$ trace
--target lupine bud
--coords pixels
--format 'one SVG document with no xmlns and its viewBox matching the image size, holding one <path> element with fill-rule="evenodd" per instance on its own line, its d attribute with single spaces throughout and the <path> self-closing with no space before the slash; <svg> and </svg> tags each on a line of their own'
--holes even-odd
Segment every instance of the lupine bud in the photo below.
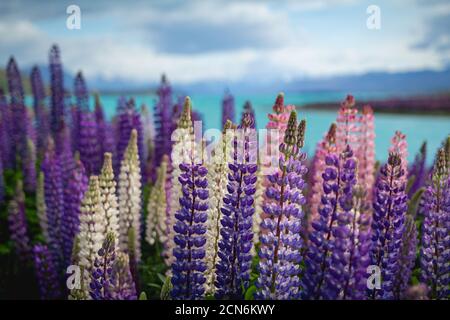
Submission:
<svg viewBox="0 0 450 320">
<path fill-rule="evenodd" d="M 222 128 L 224 128 L 227 121 L 229 120 L 232 122 L 236 121 L 235 120 L 235 104 L 233 95 L 231 94 L 227 91 L 222 101 Z"/>
<path fill-rule="evenodd" d="M 65 111 L 64 93 L 63 72 L 60 56 L 59 48 L 55 45 L 53 45 L 50 51 L 49 58 L 50 69 L 51 85 L 51 128 L 54 136 L 58 133 L 62 127 L 63 121 L 64 121 Z"/>
</svg>

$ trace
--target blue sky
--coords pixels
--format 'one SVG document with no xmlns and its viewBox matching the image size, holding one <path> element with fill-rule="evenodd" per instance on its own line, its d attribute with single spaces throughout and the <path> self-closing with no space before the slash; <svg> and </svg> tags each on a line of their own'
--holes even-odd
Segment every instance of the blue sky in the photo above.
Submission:
<svg viewBox="0 0 450 320">
<path fill-rule="evenodd" d="M 450 1 L 427 0 L 374 0 L 368 1 L 346 0 L 280 0 L 276 1 L 252 0 L 178 1 L 174 0 L 154 1 L 86 1 L 82 0 L 42 1 L 1 1 L 0 6 L 0 58 L 6 64 L 8 57 L 14 53 L 21 67 L 37 63 L 46 65 L 48 49 L 53 42 L 60 45 L 65 68 L 74 73 L 81 69 L 88 78 L 119 79 L 135 83 L 156 82 L 162 72 L 166 72 L 172 81 L 182 83 L 209 81 L 244 81 L 265 82 L 282 80 L 286 81 L 306 77 L 320 77 L 347 74 L 358 74 L 374 71 L 398 72 L 427 69 L 442 70 L 450 65 Z M 81 30 L 67 30 L 66 25 L 66 6 L 76 4 L 81 8 Z M 379 6 L 381 13 L 381 30 L 368 30 L 366 8 L 373 4 Z"/>
</svg>

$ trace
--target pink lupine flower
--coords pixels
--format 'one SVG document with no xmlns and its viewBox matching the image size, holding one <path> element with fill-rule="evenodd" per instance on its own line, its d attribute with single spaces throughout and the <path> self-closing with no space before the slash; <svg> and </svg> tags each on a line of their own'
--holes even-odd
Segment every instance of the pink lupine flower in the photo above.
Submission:
<svg viewBox="0 0 450 320">
<path fill-rule="evenodd" d="M 341 103 L 341 107 L 340 107 L 336 121 L 337 125 L 336 137 L 336 141 L 338 152 L 343 152 L 348 144 L 354 150 L 358 150 L 358 139 L 359 129 L 357 115 L 358 110 L 355 107 L 355 100 L 352 95 L 348 95 L 345 101 Z"/>
<path fill-rule="evenodd" d="M 365 105 L 359 119 L 360 124 L 359 147 L 357 150 L 356 154 L 358 161 L 358 184 L 365 192 L 365 198 L 369 204 L 372 197 L 372 191 L 375 178 L 374 174 L 375 166 L 375 141 L 374 118 L 374 114 L 371 106 Z"/>
<path fill-rule="evenodd" d="M 405 172 L 404 179 L 407 179 L 408 165 L 407 156 L 408 158 L 408 146 L 406 138 L 406 135 L 399 131 L 396 131 L 394 135 L 391 140 L 391 146 L 389 149 L 389 153 L 397 153 L 402 159 L 402 168 Z"/>
</svg>

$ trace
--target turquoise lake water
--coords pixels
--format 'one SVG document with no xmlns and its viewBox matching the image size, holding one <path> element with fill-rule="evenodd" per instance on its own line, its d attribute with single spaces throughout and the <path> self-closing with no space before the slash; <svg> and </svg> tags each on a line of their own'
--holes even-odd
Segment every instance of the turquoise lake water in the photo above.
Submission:
<svg viewBox="0 0 450 320">
<path fill-rule="evenodd" d="M 450 132 L 450 116 L 438 116 L 394 114 L 375 114 L 376 138 L 376 154 L 377 160 L 386 161 L 391 138 L 396 130 L 400 130 L 407 135 L 409 155 L 409 161 L 413 160 L 423 141 L 428 141 L 428 164 L 432 164 L 432 158 L 444 139 Z M 307 121 L 306 143 L 305 147 L 309 154 L 312 154 L 316 144 L 322 137 L 336 117 L 336 112 L 330 111 L 301 110 L 301 105 L 306 103 L 342 101 L 347 93 L 339 92 L 306 92 L 308 93 L 285 94 L 285 103 L 297 105 L 299 119 L 304 117 Z M 222 95 L 191 94 L 194 109 L 202 114 L 205 128 L 220 128 Z M 271 95 L 235 96 L 236 110 L 236 116 L 238 121 L 245 101 L 250 100 L 255 110 L 257 128 L 264 128 L 267 122 L 267 115 L 271 110 L 277 93 Z M 101 95 L 101 99 L 106 115 L 111 118 L 116 109 L 119 95 Z M 156 100 L 156 96 L 151 94 L 144 95 L 131 95 L 125 97 L 133 97 L 137 105 L 146 104 L 152 113 Z M 381 98 L 386 96 L 382 93 L 354 93 L 358 107 L 358 100 Z"/>
</svg>

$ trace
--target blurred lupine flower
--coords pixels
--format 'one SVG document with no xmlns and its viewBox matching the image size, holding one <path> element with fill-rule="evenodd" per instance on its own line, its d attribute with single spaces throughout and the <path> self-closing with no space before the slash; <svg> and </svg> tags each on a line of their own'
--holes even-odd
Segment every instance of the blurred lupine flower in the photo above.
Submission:
<svg viewBox="0 0 450 320">
<path fill-rule="evenodd" d="M 303 213 L 302 205 L 306 204 L 303 194 L 304 182 L 303 178 L 307 170 L 303 163 L 306 158 L 306 154 L 302 152 L 306 125 L 303 120 L 297 127 L 296 111 L 292 111 L 288 122 L 288 126 L 284 136 L 284 142 L 280 144 L 279 170 L 268 176 L 268 184 L 263 209 L 267 217 L 263 219 L 261 226 L 262 230 L 259 269 L 260 274 L 256 284 L 258 291 L 256 297 L 260 299 L 294 299 L 298 297 L 301 255 L 300 251 L 303 243 L 301 232 Z"/>
<path fill-rule="evenodd" d="M 206 281 L 205 290 L 206 294 L 213 294 L 215 291 L 216 265 L 218 261 L 218 245 L 220 240 L 221 218 L 221 209 L 223 205 L 223 199 L 226 194 L 228 169 L 228 158 L 231 153 L 232 140 L 234 127 L 231 120 L 227 120 L 223 128 L 223 132 L 221 138 L 215 146 L 212 152 L 212 156 L 211 161 L 208 161 L 208 184 L 210 192 L 209 197 L 209 204 L 207 224 L 207 230 L 206 257 L 207 269 L 205 273 Z"/>
<path fill-rule="evenodd" d="M 77 106 L 82 112 L 89 111 L 89 96 L 86 84 L 83 75 L 81 71 L 79 71 L 76 76 L 74 82 L 74 92 Z"/>
<path fill-rule="evenodd" d="M 85 271 L 82 275 L 82 284 L 84 291 L 82 294 L 85 299 L 89 297 L 89 290 L 88 285 L 90 282 L 89 275 L 93 269 L 96 256 L 98 251 L 101 247 L 105 238 L 105 234 L 104 232 L 106 223 L 104 214 L 101 209 L 101 194 L 98 176 L 91 176 L 89 180 L 89 187 L 83 199 L 81 207 L 80 222 L 78 238 L 79 251 L 78 256 L 79 266 Z"/>
<path fill-rule="evenodd" d="M 367 261 L 368 248 L 367 243 L 369 236 L 363 229 L 367 223 L 363 218 L 359 219 L 354 209 L 353 193 L 357 180 L 356 172 L 357 162 L 349 144 L 342 153 L 329 153 L 325 159 L 326 166 L 323 172 L 323 193 L 319 210 L 319 214 L 312 222 L 313 231 L 309 233 L 309 244 L 305 258 L 306 273 L 302 279 L 303 297 L 307 299 L 339 299 L 360 298 L 364 293 L 364 287 L 361 289 L 361 269 Z"/>
<path fill-rule="evenodd" d="M 239 122 L 243 123 L 244 119 L 248 116 L 246 116 L 247 114 L 251 116 L 253 120 L 251 126 L 252 130 L 256 128 L 256 123 L 255 112 L 252 105 L 250 101 L 246 101 L 244 104 L 243 111 L 241 115 L 241 121 Z"/>
<path fill-rule="evenodd" d="M 22 162 L 26 154 L 26 143 L 27 121 L 24 121 L 27 117 L 26 107 L 24 101 L 24 88 L 23 90 L 21 75 L 15 60 L 12 56 L 7 64 L 7 74 L 10 102 L 12 126 L 11 137 L 13 154 L 21 156 Z"/>
<path fill-rule="evenodd" d="M 344 152 L 348 144 L 352 150 L 359 150 L 359 130 L 357 114 L 358 111 L 355 107 L 355 98 L 351 95 L 347 95 L 346 100 L 342 102 L 338 114 L 336 121 L 337 126 L 336 129 L 336 144 L 338 152 Z"/>
<path fill-rule="evenodd" d="M 25 212 L 25 195 L 23 191 L 22 180 L 18 180 L 15 192 L 14 199 L 10 201 L 8 208 L 8 218 L 10 237 L 13 242 L 14 248 L 16 254 L 22 262 L 31 262 L 31 246 L 30 239 L 28 235 L 28 229 Z"/>
<path fill-rule="evenodd" d="M 263 211 L 263 205 L 265 197 L 265 193 L 266 187 L 264 183 L 265 178 L 264 169 L 258 160 L 258 168 L 256 174 L 257 180 L 255 186 L 254 205 L 255 211 L 253 217 L 252 223 L 253 239 L 253 245 L 251 251 L 252 256 L 255 256 L 257 253 L 257 246 L 260 241 L 261 230 L 260 226 L 263 219 L 264 212 Z"/>
<path fill-rule="evenodd" d="M 235 120 L 235 103 L 233 95 L 230 92 L 226 91 L 224 97 L 222 101 L 222 126 L 220 127 L 224 128 L 228 120 L 229 120 L 233 123 Z"/>
<path fill-rule="evenodd" d="M 13 120 L 11 111 L 6 99 L 4 92 L 2 88 L 0 88 L 0 144 L 1 157 L 0 158 L 3 162 L 4 169 L 14 167 L 15 156 L 13 153 L 12 147 L 13 141 L 12 142 L 13 134 Z"/>
<path fill-rule="evenodd" d="M 416 257 L 416 253 L 418 241 L 418 235 L 416 226 L 414 220 L 411 216 L 408 216 L 405 221 L 405 224 L 399 259 L 399 265 L 395 275 L 394 282 L 394 295 L 395 299 L 405 299 L 410 280 L 415 263 Z"/>
<path fill-rule="evenodd" d="M 89 111 L 81 111 L 79 114 L 80 119 L 79 124 L 79 132 L 78 149 L 80 153 L 80 158 L 84 165 L 88 176 L 89 175 L 96 174 L 100 170 L 101 162 L 101 158 L 98 138 L 97 133 L 97 124 L 94 117 L 94 114 Z"/>
<path fill-rule="evenodd" d="M 85 170 L 83 165 L 79 159 L 77 159 L 75 168 L 72 172 L 72 174 L 64 190 L 64 214 L 62 215 L 61 226 L 61 231 L 63 242 L 63 253 L 65 266 L 70 265 L 73 247 L 73 243 L 75 236 L 79 233 L 80 217 L 80 206 L 88 187 L 88 179 L 85 173 Z"/>
<path fill-rule="evenodd" d="M 115 264 L 113 266 L 114 293 L 113 297 L 117 300 L 136 300 L 137 298 L 136 288 L 132 275 L 129 260 L 129 256 L 122 252 L 118 252 L 117 255 Z"/>
<path fill-rule="evenodd" d="M 104 153 L 104 161 L 99 178 L 99 183 L 101 194 L 101 210 L 105 217 L 105 234 L 112 233 L 116 242 L 115 246 L 118 245 L 119 233 L 119 220 L 118 201 L 116 193 L 116 183 L 112 165 L 112 153 Z"/>
<path fill-rule="evenodd" d="M 165 243 L 167 234 L 165 222 L 166 218 L 166 189 L 165 189 L 167 177 L 168 156 L 164 156 L 160 166 L 157 170 L 157 178 L 155 183 L 151 190 L 148 202 L 147 210 L 146 231 L 146 241 L 151 245 L 155 244 L 157 240 L 161 243 Z"/>
<path fill-rule="evenodd" d="M 42 113 L 44 111 L 46 94 L 40 70 L 38 66 L 33 66 L 30 76 L 30 82 L 34 100 L 33 99 L 33 104 L 36 121 L 36 124 L 38 127 L 43 124 Z"/>
<path fill-rule="evenodd" d="M 404 174 L 401 178 L 406 180 L 408 176 L 408 163 L 407 159 L 408 155 L 408 144 L 406 139 L 406 135 L 399 131 L 396 131 L 394 135 L 391 140 L 391 145 L 389 149 L 390 154 L 391 153 L 397 153 L 400 157 L 402 160 L 402 169 L 404 170 Z"/>
<path fill-rule="evenodd" d="M 427 285 L 422 283 L 419 283 L 419 284 L 408 287 L 408 288 L 405 294 L 405 299 L 408 300 L 428 300 L 428 290 L 429 292 Z"/>
<path fill-rule="evenodd" d="M 59 285 L 59 281 L 58 272 L 51 254 L 47 246 L 45 245 L 35 245 L 33 249 L 35 270 L 41 299 L 46 300 L 61 299 L 61 291 Z"/>
<path fill-rule="evenodd" d="M 132 264 L 139 262 L 141 257 L 140 244 L 141 218 L 141 184 L 140 161 L 138 152 L 137 137 L 137 130 L 133 129 L 129 138 L 129 144 L 125 151 L 121 164 L 118 186 L 119 215 L 120 249 L 131 256 L 131 255 L 137 260 L 129 262 Z M 135 239 L 133 244 L 129 243 L 129 233 L 131 229 L 134 230 Z M 130 252 L 133 246 L 135 252 Z"/>
<path fill-rule="evenodd" d="M 365 105 L 359 118 L 360 126 L 358 149 L 354 151 L 358 161 L 358 186 L 364 191 L 362 196 L 364 201 L 363 206 L 364 210 L 370 210 L 372 201 L 373 191 L 373 187 L 375 179 L 375 139 L 374 116 L 371 106 Z"/>
<path fill-rule="evenodd" d="M 116 151 L 115 149 L 116 147 L 113 133 L 113 129 L 111 125 L 105 118 L 105 117 L 99 95 L 96 92 L 95 97 L 95 107 L 94 111 L 97 127 L 97 140 L 100 146 L 100 155 L 103 156 L 107 152 L 112 154 Z M 104 162 L 104 160 L 102 157 L 101 161 Z"/>
<path fill-rule="evenodd" d="M 446 154 L 444 149 L 440 149 L 438 155 L 431 180 L 424 193 L 424 219 L 422 227 L 422 236 L 420 258 L 420 263 L 422 270 L 421 278 L 424 283 L 428 284 L 430 290 L 429 294 L 431 298 L 438 299 L 447 299 L 449 294 L 450 264 L 450 232 L 449 228 L 450 224 L 450 176 L 447 164 Z"/>
<path fill-rule="evenodd" d="M 155 152 L 153 168 L 156 169 L 161 163 L 163 155 L 170 155 L 172 148 L 172 140 L 171 138 L 173 129 L 173 123 L 171 111 L 172 109 L 172 89 L 165 75 L 162 75 L 161 84 L 157 92 L 159 99 L 154 109 L 155 125 L 156 136 L 155 134 Z"/>
<path fill-rule="evenodd" d="M 153 118 L 146 105 L 142 104 L 140 113 L 143 130 L 143 166 L 142 166 L 145 170 L 143 173 L 144 178 L 144 182 L 153 180 L 152 173 L 153 175 L 154 153 L 155 152 L 154 145 L 155 131 Z"/>
<path fill-rule="evenodd" d="M 242 298 L 243 292 L 248 286 L 250 277 L 252 238 L 252 219 L 254 212 L 254 200 L 257 165 L 257 139 L 254 127 L 254 119 L 250 113 L 244 113 L 242 122 L 233 138 L 231 160 L 228 164 L 230 171 L 228 175 L 227 193 L 223 200 L 221 223 L 221 238 L 219 242 L 219 260 L 216 266 L 216 298 Z"/>
<path fill-rule="evenodd" d="M 179 166 L 182 172 L 179 178 L 179 180 L 182 185 L 182 196 L 180 199 L 181 209 L 174 215 L 177 221 L 174 226 L 175 235 L 174 237 L 175 247 L 173 253 L 175 260 L 172 265 L 172 276 L 171 281 L 173 285 L 171 293 L 172 298 L 177 299 L 198 299 L 203 297 L 205 292 L 204 284 L 206 280 L 204 273 L 207 268 L 205 260 L 206 228 L 208 202 L 207 178 L 206 180 L 207 170 L 203 165 L 197 163 L 193 158 L 190 163 L 181 163 Z"/>
<path fill-rule="evenodd" d="M 75 169 L 76 165 L 74 158 L 74 155 L 72 151 L 72 141 L 69 127 L 63 122 L 62 127 L 57 136 L 59 143 L 56 144 L 57 148 L 56 151 L 60 160 L 62 172 L 63 183 L 66 188 L 68 182 L 72 175 L 72 173 Z M 80 153 L 75 152 L 78 158 Z"/>
<path fill-rule="evenodd" d="M 46 243 L 49 243 L 48 225 L 47 212 L 46 204 L 45 199 L 45 189 L 44 174 L 41 170 L 38 175 L 36 190 L 36 209 L 40 227 L 43 234 L 44 239 Z"/>
<path fill-rule="evenodd" d="M 31 192 L 35 191 L 36 187 L 36 148 L 34 142 L 29 138 L 27 138 L 27 144 L 26 157 L 23 161 L 22 166 L 22 170 L 24 178 L 24 187 L 27 192 Z"/>
<path fill-rule="evenodd" d="M 50 137 L 47 144 L 47 150 L 42 165 L 42 171 L 44 174 L 44 189 L 47 221 L 48 225 L 48 247 L 53 258 L 53 264 L 58 271 L 62 260 L 62 249 L 61 226 L 61 221 L 64 209 L 63 179 L 61 166 L 59 158 L 55 152 L 55 148 L 53 140 Z"/>
<path fill-rule="evenodd" d="M 1 159 L 0 160 L 0 204 L 4 201 L 5 193 L 5 185 L 4 178 L 3 167 L 3 163 Z"/>
<path fill-rule="evenodd" d="M 51 129 L 54 135 L 56 135 L 62 127 L 65 115 L 64 87 L 63 70 L 60 57 L 60 51 L 57 45 L 52 45 L 49 55 L 49 63 L 51 82 L 51 113 L 50 111 L 51 119 Z"/>
<path fill-rule="evenodd" d="M 308 225 L 311 230 L 311 223 L 319 214 L 319 205 L 321 204 L 321 200 L 324 193 L 323 186 L 323 173 L 326 167 L 325 159 L 328 154 L 337 152 L 336 141 L 336 124 L 333 123 L 324 137 L 317 145 L 314 157 L 312 163 L 312 167 L 310 173 L 310 191 L 308 203 L 310 208 L 309 210 Z"/>
<path fill-rule="evenodd" d="M 410 180 L 413 176 L 414 181 L 411 186 L 408 192 L 408 197 L 411 199 L 416 192 L 422 187 L 423 187 L 427 178 L 426 166 L 427 144 L 425 140 L 421 146 L 420 151 L 416 155 L 413 163 L 412 163 L 408 173 L 408 177 Z"/>
<path fill-rule="evenodd" d="M 376 186 L 376 191 L 373 206 L 372 237 L 371 260 L 372 265 L 378 266 L 381 270 L 381 289 L 374 289 L 369 292 L 369 296 L 373 299 L 377 298 L 390 299 L 394 299 L 394 287 L 395 273 L 398 269 L 400 264 L 401 251 L 401 247 L 404 230 L 404 224 L 407 207 L 407 196 L 405 192 L 406 185 L 405 174 L 402 163 L 404 159 L 401 154 L 391 153 L 386 164 L 380 170 L 380 176 Z"/>
</svg>

